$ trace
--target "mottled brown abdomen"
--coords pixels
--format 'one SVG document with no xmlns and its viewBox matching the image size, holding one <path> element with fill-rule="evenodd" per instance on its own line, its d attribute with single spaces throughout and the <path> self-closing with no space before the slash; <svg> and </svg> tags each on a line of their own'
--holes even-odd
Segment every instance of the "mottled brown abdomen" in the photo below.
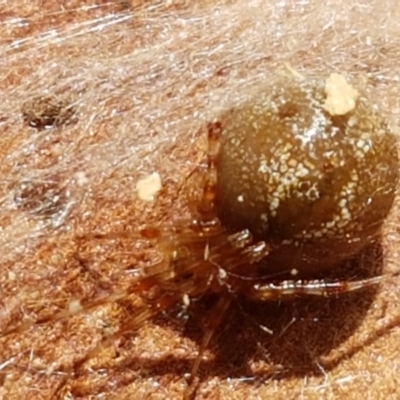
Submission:
<svg viewBox="0 0 400 400">
<path fill-rule="evenodd" d="M 273 250 L 266 260 L 266 267 L 273 272 L 282 272 L 296 269 L 301 273 L 329 268 L 352 255 L 374 240 L 393 203 L 398 179 L 399 163 L 397 149 L 397 142 L 378 113 L 368 100 L 361 95 L 357 96 L 354 106 L 349 111 L 336 113 L 328 107 L 326 82 L 315 80 L 279 79 L 251 96 L 246 103 L 231 112 L 224 123 L 218 160 L 217 207 L 219 217 L 225 227 L 230 231 L 249 229 L 258 240 L 264 240 L 271 244 Z"/>
</svg>

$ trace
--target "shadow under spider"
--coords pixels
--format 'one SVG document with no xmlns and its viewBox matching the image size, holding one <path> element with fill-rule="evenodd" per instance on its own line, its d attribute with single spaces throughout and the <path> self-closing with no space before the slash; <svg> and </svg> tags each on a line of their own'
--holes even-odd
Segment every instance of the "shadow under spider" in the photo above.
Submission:
<svg viewBox="0 0 400 400">
<path fill-rule="evenodd" d="M 321 368 L 328 370 L 336 366 L 346 355 L 324 362 L 318 359 L 337 347 L 355 332 L 362 322 L 376 294 L 378 286 L 364 290 L 343 294 L 336 298 L 332 297 L 308 296 L 295 298 L 291 301 L 279 302 L 275 301 L 265 302 L 237 298 L 225 315 L 212 344 L 212 351 L 215 360 L 211 362 L 203 361 L 198 375 L 205 376 L 236 377 L 251 376 L 263 378 L 285 377 L 323 374 Z M 358 257 L 335 270 L 332 279 L 349 280 L 361 279 L 382 274 L 382 250 L 380 244 L 375 244 L 366 249 Z M 184 333 L 198 343 L 202 338 L 201 321 L 207 320 L 207 316 L 212 312 L 213 298 L 207 298 L 194 305 L 190 311 L 190 318 Z M 262 362 L 262 366 L 253 369 L 251 364 Z"/>
<path fill-rule="evenodd" d="M 202 360 L 197 376 L 200 385 L 206 378 L 237 379 L 253 385 L 275 379 L 279 380 L 292 377 L 319 376 L 332 369 L 344 359 L 349 357 L 361 350 L 366 343 L 362 343 L 355 348 L 350 347 L 336 355 L 329 354 L 354 333 L 362 322 L 375 297 L 378 287 L 370 287 L 363 290 L 344 294 L 337 298 L 314 296 L 302 297 L 283 302 L 258 302 L 235 298 L 225 315 L 213 338 L 209 351 L 213 355 Z M 171 355 L 160 359 L 138 356 L 126 356 L 108 369 L 105 378 L 112 376 L 119 371 L 128 371 L 135 372 L 132 378 L 119 384 L 127 386 L 137 378 L 159 378 L 170 374 L 179 377 L 189 373 L 192 367 L 194 358 L 182 358 Z M 173 315 L 176 308 L 153 318 L 152 322 L 157 325 L 176 328 L 176 334 L 189 338 L 200 345 L 203 338 L 204 326 L 212 312 L 217 296 L 211 295 L 192 302 L 188 310 L 188 320 L 183 329 L 180 319 Z M 356 258 L 333 270 L 332 276 L 327 277 L 325 273 L 322 277 L 347 281 L 381 275 L 383 266 L 382 248 L 378 242 L 367 248 Z M 108 379 L 96 379 L 95 387 L 88 385 L 92 372 L 77 373 L 70 384 L 71 391 L 77 396 L 83 396 L 96 392 L 108 391 Z M 372 342 L 385 332 L 372 332 L 367 340 Z M 264 327 L 273 332 L 268 333 Z"/>
</svg>

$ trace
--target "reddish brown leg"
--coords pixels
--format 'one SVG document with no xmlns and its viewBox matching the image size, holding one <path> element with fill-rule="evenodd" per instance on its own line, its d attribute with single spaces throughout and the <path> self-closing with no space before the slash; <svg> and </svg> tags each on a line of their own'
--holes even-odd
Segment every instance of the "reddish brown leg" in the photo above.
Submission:
<svg viewBox="0 0 400 400">
<path fill-rule="evenodd" d="M 217 167 L 216 169 L 217 160 L 220 144 L 220 138 L 222 127 L 220 122 L 214 122 L 209 124 L 208 125 L 208 138 L 207 163 L 202 198 L 198 210 L 200 214 L 200 221 L 201 226 L 214 225 L 217 221 L 214 209 L 214 204 L 216 195 L 217 173 Z"/>
<path fill-rule="evenodd" d="M 76 371 L 87 361 L 95 357 L 103 348 L 112 344 L 117 339 L 127 334 L 127 333 L 131 334 L 143 325 L 143 323 L 154 317 L 160 313 L 167 310 L 177 303 L 177 299 L 169 295 L 162 295 L 152 306 L 144 306 L 128 323 L 124 324 L 123 328 L 103 341 L 88 353 L 80 360 L 74 363 L 73 370 Z"/>
<path fill-rule="evenodd" d="M 217 303 L 211 311 L 209 320 L 202 339 L 199 349 L 198 353 L 192 367 L 188 381 L 188 387 L 184 393 L 184 400 L 189 400 L 194 397 L 197 386 L 194 382 L 205 350 L 209 347 L 210 342 L 224 315 L 231 302 L 231 297 L 229 294 L 222 295 Z"/>
<path fill-rule="evenodd" d="M 275 300 L 296 295 L 315 296 L 322 296 L 326 297 L 337 296 L 345 293 L 363 289 L 367 287 L 374 286 L 380 283 L 384 277 L 378 275 L 377 277 L 367 278 L 349 282 L 341 281 L 328 282 L 324 280 L 313 280 L 309 281 L 305 280 L 287 280 L 277 283 L 258 284 L 253 286 L 253 291 L 249 294 L 253 298 L 261 300 Z"/>
<path fill-rule="evenodd" d="M 35 325 L 45 324 L 50 322 L 54 323 L 71 317 L 79 313 L 84 311 L 86 312 L 99 306 L 106 303 L 118 301 L 123 299 L 127 297 L 128 292 L 124 292 L 119 294 L 109 295 L 106 297 L 97 299 L 91 302 L 87 303 L 83 305 L 78 305 L 72 310 L 66 310 L 59 312 L 56 314 L 35 320 L 30 320 L 24 321 L 17 326 L 6 330 L 0 333 L 4 336 L 15 333 L 22 333 Z"/>
</svg>

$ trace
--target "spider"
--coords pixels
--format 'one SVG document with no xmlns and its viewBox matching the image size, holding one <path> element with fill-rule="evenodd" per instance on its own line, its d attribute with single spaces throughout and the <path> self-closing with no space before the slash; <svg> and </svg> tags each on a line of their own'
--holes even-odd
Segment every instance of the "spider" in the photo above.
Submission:
<svg viewBox="0 0 400 400">
<path fill-rule="evenodd" d="M 207 125 L 208 148 L 200 198 L 196 199 L 192 219 L 166 227 L 142 227 L 139 237 L 155 242 L 162 254 L 162 260 L 148 267 L 144 276 L 138 278 L 129 290 L 143 295 L 144 304 L 130 319 L 125 326 L 74 364 L 74 371 L 79 371 L 85 362 L 118 337 L 136 329 L 144 322 L 182 302 L 189 307 L 191 299 L 213 293 L 217 299 L 210 316 L 188 378 L 188 387 L 183 398 L 193 397 L 196 388 L 195 380 L 203 355 L 233 299 L 239 296 L 262 301 L 291 299 L 299 295 L 320 296 L 334 296 L 379 284 L 381 276 L 350 281 L 320 279 L 321 273 L 331 270 L 375 240 L 393 202 L 398 180 L 398 158 L 395 139 L 389 132 L 384 122 L 365 97 L 357 92 L 340 76 L 334 74 L 326 81 L 315 79 L 281 79 L 253 92 L 243 104 L 227 112 L 223 117 Z M 93 308 L 105 301 L 101 299 L 77 309 Z M 109 297 L 107 301 L 119 301 L 126 293 Z M 65 318 L 66 313 L 61 313 L 52 320 Z M 21 330 L 15 327 L 9 333 Z"/>
</svg>

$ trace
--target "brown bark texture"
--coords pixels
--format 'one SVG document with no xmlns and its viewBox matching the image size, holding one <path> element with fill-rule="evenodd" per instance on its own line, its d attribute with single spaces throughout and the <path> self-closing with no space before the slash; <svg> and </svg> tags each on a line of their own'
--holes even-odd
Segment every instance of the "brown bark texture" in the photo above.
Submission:
<svg viewBox="0 0 400 400">
<path fill-rule="evenodd" d="M 190 306 L 188 320 L 179 306 L 139 326 L 106 346 L 76 371 L 73 364 L 111 334 L 126 327 L 141 299 L 134 292 L 120 298 L 145 268 L 160 257 L 160 247 L 140 237 L 137 230 L 142 226 L 171 226 L 191 216 L 187 193 L 195 169 L 204 161 L 207 143 L 206 124 L 246 99 L 250 92 L 275 76 L 292 70 L 304 76 L 327 77 L 334 71 L 364 87 L 396 135 L 399 130 L 400 100 L 400 5 L 391 0 L 281 0 L 176 0 L 100 1 L 17 0 L 0 3 L 1 92 L 0 115 L 0 355 L 0 399 L 181 399 L 186 385 L 185 377 L 195 359 L 213 299 L 201 299 Z M 400 205 L 397 199 L 378 243 L 362 253 L 346 277 L 355 278 L 362 270 L 368 275 L 384 275 L 381 286 L 336 298 L 314 298 L 282 303 L 257 303 L 238 298 L 225 316 L 200 367 L 196 399 L 400 399 L 400 328 L 399 231 Z M 156 176 L 154 198 L 139 187 Z M 87 302 L 109 298 L 96 307 L 85 309 Z M 16 332 L 4 333 L 26 321 Z M 65 311 L 66 318 L 52 318 Z"/>
</svg>

